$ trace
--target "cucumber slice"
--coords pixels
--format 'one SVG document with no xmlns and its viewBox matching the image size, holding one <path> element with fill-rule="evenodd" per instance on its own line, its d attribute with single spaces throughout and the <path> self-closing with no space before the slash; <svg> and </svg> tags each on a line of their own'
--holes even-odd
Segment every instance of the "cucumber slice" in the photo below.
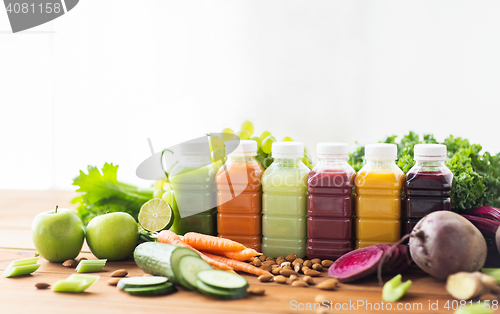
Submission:
<svg viewBox="0 0 500 314">
<path fill-rule="evenodd" d="M 213 268 L 206 262 L 199 257 L 193 256 L 185 256 L 180 260 L 179 273 L 179 282 L 185 287 L 191 290 L 196 290 L 196 282 L 198 278 L 197 275 L 200 271 L 209 270 L 213 270 Z"/>
<path fill-rule="evenodd" d="M 198 279 L 197 282 L 198 291 L 201 293 L 210 297 L 229 300 L 230 299 L 238 299 L 246 297 L 247 293 L 246 288 L 234 289 L 232 290 L 216 288 L 208 285 Z"/>
<path fill-rule="evenodd" d="M 129 288 L 125 288 L 124 291 L 128 293 L 133 295 L 148 296 L 164 295 L 167 294 L 174 292 L 177 290 L 172 282 L 165 282 L 165 283 L 158 285 L 149 286 L 143 287 Z"/>
<path fill-rule="evenodd" d="M 116 287 L 120 289 L 135 288 L 145 287 L 163 284 L 168 281 L 168 277 L 156 276 L 153 276 L 149 277 L 132 277 L 124 278 L 119 281 Z"/>
<path fill-rule="evenodd" d="M 8 266 L 5 270 L 3 274 L 3 276 L 7 278 L 12 277 L 26 275 L 30 274 L 37 270 L 41 265 L 42 264 L 30 264 L 32 265 L 14 266 Z"/>
<path fill-rule="evenodd" d="M 198 279 L 204 283 L 215 288 L 222 289 L 239 289 L 248 288 L 248 283 L 242 276 L 224 271 L 218 270 L 207 270 L 198 272 Z"/>
</svg>

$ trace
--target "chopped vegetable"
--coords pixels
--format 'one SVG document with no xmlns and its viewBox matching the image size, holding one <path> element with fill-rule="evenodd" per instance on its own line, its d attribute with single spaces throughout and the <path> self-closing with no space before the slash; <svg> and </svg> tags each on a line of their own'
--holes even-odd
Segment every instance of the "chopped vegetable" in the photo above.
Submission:
<svg viewBox="0 0 500 314">
<path fill-rule="evenodd" d="M 478 272 L 468 273 L 470 272 L 459 272 L 447 277 L 446 289 L 450 295 L 459 300 L 467 300 L 475 298 L 491 292 L 498 293 L 498 287 L 494 277 Z"/>
<path fill-rule="evenodd" d="M 174 245 L 183 246 L 191 249 L 198 253 L 201 257 L 204 260 L 212 266 L 217 267 L 218 269 L 231 271 L 232 268 L 225 264 L 216 261 L 209 257 L 205 254 L 200 252 L 184 242 L 180 239 L 178 235 L 173 232 L 169 230 L 162 230 L 158 235 L 158 241 L 162 243 L 170 244 Z"/>
<path fill-rule="evenodd" d="M 169 282 L 165 282 L 165 283 L 157 285 L 150 286 L 136 287 L 125 288 L 124 291 L 132 295 L 145 296 L 150 296 L 165 295 L 177 291 L 173 283 Z"/>
<path fill-rule="evenodd" d="M 79 273 L 89 273 L 98 272 L 102 271 L 102 270 L 105 265 L 107 260 L 105 259 L 99 259 L 97 260 L 81 260 L 75 270 Z"/>
<path fill-rule="evenodd" d="M 42 264 L 36 264 L 40 257 L 32 257 L 34 258 L 29 258 L 18 260 L 12 261 L 3 272 L 3 277 L 7 278 L 26 275 L 30 274 L 37 270 Z"/>
<path fill-rule="evenodd" d="M 251 248 L 245 248 L 245 249 L 238 251 L 206 251 L 209 253 L 221 256 L 240 261 L 247 261 L 254 257 L 258 256 L 263 254 Z"/>
<path fill-rule="evenodd" d="M 198 279 L 204 283 L 215 288 L 226 289 L 230 290 L 235 289 L 247 289 L 248 285 L 247 281 L 243 277 L 236 274 L 231 273 L 218 270 L 206 270 L 200 271 L 197 275 Z"/>
<path fill-rule="evenodd" d="M 445 280 L 450 275 L 462 271 L 471 272 L 480 270 L 484 265 L 486 260 L 487 250 L 486 242 L 480 231 L 470 222 L 462 216 L 450 211 L 436 211 L 426 216 L 417 223 L 410 236 L 409 245 L 412 258 L 419 267 L 434 277 Z"/>
<path fill-rule="evenodd" d="M 246 249 L 244 245 L 232 240 L 224 238 L 212 236 L 193 232 L 189 232 L 184 235 L 183 241 L 187 244 L 196 249 L 206 251 L 240 251 Z"/>
<path fill-rule="evenodd" d="M 131 277 L 120 279 L 116 287 L 122 290 L 128 288 L 135 288 L 149 286 L 159 285 L 164 283 L 168 281 L 168 277 L 158 276 L 149 276 L 145 277 Z"/>
<path fill-rule="evenodd" d="M 411 279 L 406 281 L 407 282 L 402 283 L 402 276 L 399 274 L 387 282 L 385 284 L 382 291 L 382 297 L 384 301 L 390 302 L 394 302 L 402 298 L 410 288 L 412 283 Z"/>
<path fill-rule="evenodd" d="M 80 217 L 86 224 L 94 217 L 110 212 L 127 212 L 137 220 L 140 208 L 147 201 L 152 198 L 153 190 L 149 189 L 140 189 L 132 185 L 117 181 L 117 173 L 118 167 L 112 164 L 105 163 L 101 170 L 93 166 L 88 166 L 88 174 L 82 171 L 73 181 L 73 185 L 78 186 L 77 192 L 82 192 L 79 196 L 73 199 L 70 203 L 78 204 L 77 210 Z"/>
<path fill-rule="evenodd" d="M 70 276 L 64 280 L 60 280 L 53 284 L 51 289 L 56 292 L 65 292 L 80 293 L 84 291 L 97 281 L 100 277 L 96 275 L 91 275 L 75 274 Z"/>
<path fill-rule="evenodd" d="M 230 259 L 223 257 L 207 253 L 206 255 L 210 258 L 216 261 L 224 264 L 229 266 L 236 271 L 241 271 L 258 276 L 263 275 L 267 275 L 271 273 L 247 263 L 235 260 Z"/>
</svg>

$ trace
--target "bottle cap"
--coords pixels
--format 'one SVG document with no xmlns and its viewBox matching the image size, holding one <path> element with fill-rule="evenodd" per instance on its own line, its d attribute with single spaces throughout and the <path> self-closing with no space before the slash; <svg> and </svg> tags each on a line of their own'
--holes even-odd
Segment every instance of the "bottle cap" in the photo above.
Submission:
<svg viewBox="0 0 500 314">
<path fill-rule="evenodd" d="M 375 144 L 367 144 L 365 147 L 365 156 L 367 159 L 378 160 L 397 160 L 397 145 L 393 144 L 383 143 L 377 143 Z"/>
<path fill-rule="evenodd" d="M 414 147 L 414 159 L 422 161 L 443 161 L 447 159 L 447 149 L 446 145 L 440 144 L 416 144 Z"/>
<path fill-rule="evenodd" d="M 304 146 L 302 143 L 298 142 L 274 142 L 272 145 L 272 157 L 275 158 L 302 158 L 304 155 Z"/>
<path fill-rule="evenodd" d="M 185 142 L 180 145 L 180 154 L 184 156 L 210 156 L 210 145 L 208 139 L 209 138 L 204 138 L 200 139 L 197 139 Z"/>
<path fill-rule="evenodd" d="M 229 153 L 228 156 L 237 157 L 252 157 L 257 155 L 257 142 L 253 140 L 230 140 L 232 141 L 227 141 L 225 144 L 226 149 L 226 153 Z"/>
<path fill-rule="evenodd" d="M 317 157 L 320 158 L 342 158 L 346 159 L 348 156 L 348 144 L 344 143 L 332 142 L 328 142 L 326 143 L 321 143 L 317 144 Z"/>
</svg>

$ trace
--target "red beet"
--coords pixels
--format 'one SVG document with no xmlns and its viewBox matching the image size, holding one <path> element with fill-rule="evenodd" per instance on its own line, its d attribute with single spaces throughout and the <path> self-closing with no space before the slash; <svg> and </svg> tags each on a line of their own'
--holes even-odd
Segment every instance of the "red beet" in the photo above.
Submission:
<svg viewBox="0 0 500 314">
<path fill-rule="evenodd" d="M 384 249 L 379 248 L 377 245 L 374 245 L 352 251 L 342 256 L 331 265 L 328 271 L 328 275 L 333 278 L 337 278 L 341 282 L 350 282 L 364 277 L 374 273 L 377 271 L 378 264 L 384 253 Z"/>
</svg>

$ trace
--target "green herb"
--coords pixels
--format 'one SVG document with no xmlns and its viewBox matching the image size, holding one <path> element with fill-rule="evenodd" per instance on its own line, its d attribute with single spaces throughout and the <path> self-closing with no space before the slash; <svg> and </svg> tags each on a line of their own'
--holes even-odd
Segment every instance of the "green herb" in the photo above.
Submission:
<svg viewBox="0 0 500 314">
<path fill-rule="evenodd" d="M 78 197 L 74 198 L 71 203 L 78 204 L 78 214 L 86 225 L 93 217 L 110 212 L 126 212 L 130 214 L 137 220 L 139 211 L 142 205 L 147 201 L 152 198 L 153 190 L 149 189 L 141 189 L 135 186 L 117 181 L 117 173 L 118 167 L 112 164 L 105 163 L 101 171 L 96 167 L 92 166 L 88 166 L 88 174 L 80 170 L 80 175 L 74 179 L 73 185 L 80 187 L 76 191 L 81 193 Z"/>
<path fill-rule="evenodd" d="M 471 208 L 481 206 L 500 206 L 500 154 L 492 155 L 487 152 L 481 153 L 482 147 L 477 144 L 470 144 L 468 140 L 460 137 L 449 136 L 442 144 L 447 146 L 449 160 L 445 163 L 454 175 L 451 197 L 452 208 L 458 212 Z M 426 143 L 438 143 L 432 134 L 424 134 L 422 141 L 417 133 L 410 131 L 407 135 L 403 136 L 398 143 L 397 136 L 390 136 L 381 142 L 398 144 L 398 157 L 397 164 L 406 174 L 414 164 L 413 155 L 413 148 L 415 144 Z M 357 172 L 363 165 L 364 147 L 358 147 L 357 150 L 350 154 L 349 162 Z"/>
</svg>

